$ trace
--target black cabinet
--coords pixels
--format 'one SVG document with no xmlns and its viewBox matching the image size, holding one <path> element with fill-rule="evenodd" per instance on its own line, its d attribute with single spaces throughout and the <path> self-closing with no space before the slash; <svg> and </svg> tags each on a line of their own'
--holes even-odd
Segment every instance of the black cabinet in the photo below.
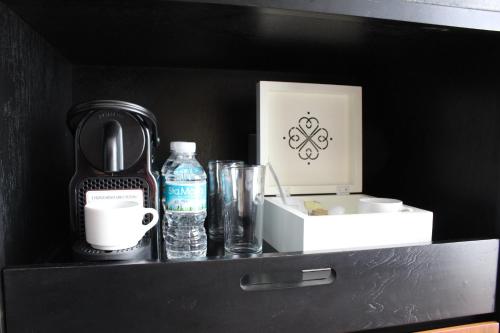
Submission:
<svg viewBox="0 0 500 333">
<path fill-rule="evenodd" d="M 242 331 L 321 331 L 336 332 L 366 330 L 404 332 L 415 328 L 414 323 L 426 328 L 446 325 L 451 320 L 467 323 L 482 318 L 499 320 L 495 307 L 500 217 L 500 32 L 500 9 L 492 2 L 431 0 L 416 1 L 394 0 L 379 2 L 358 0 L 312 1 L 247 0 L 243 1 L 115 1 L 3 0 L 0 4 L 0 189 L 0 265 L 3 269 L 4 327 L 8 332 L 101 330 Z M 72 104 L 90 99 L 123 99 L 143 105 L 157 115 L 162 143 L 156 154 L 157 168 L 168 155 L 168 141 L 184 139 L 198 142 L 200 160 L 205 166 L 209 159 L 251 159 L 256 129 L 256 83 L 261 80 L 361 85 L 363 89 L 363 191 L 375 195 L 399 198 L 408 203 L 434 212 L 434 244 L 362 251 L 308 254 L 290 253 L 269 254 L 256 258 L 210 258 L 202 261 L 89 264 L 53 258 L 55 253 L 66 253 L 69 225 L 67 184 L 73 171 L 72 137 L 65 125 L 66 112 Z"/>
<path fill-rule="evenodd" d="M 132 332 L 149 331 L 198 332 L 304 332 L 345 332 L 390 327 L 494 312 L 498 253 L 498 239 L 348 252 L 313 254 L 267 255 L 261 257 L 238 259 L 216 259 L 188 262 L 82 265 L 64 265 L 4 269 L 7 330 L 11 332 L 37 331 L 44 332 L 94 332 L 109 331 Z"/>
</svg>

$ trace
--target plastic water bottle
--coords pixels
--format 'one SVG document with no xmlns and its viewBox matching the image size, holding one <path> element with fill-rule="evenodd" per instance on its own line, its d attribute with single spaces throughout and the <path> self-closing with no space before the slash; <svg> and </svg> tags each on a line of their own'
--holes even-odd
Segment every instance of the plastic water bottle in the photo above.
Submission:
<svg viewBox="0 0 500 333">
<path fill-rule="evenodd" d="M 207 238 L 204 226 L 204 221 L 206 217 L 206 174 L 203 168 L 195 158 L 196 146 L 195 142 L 170 142 L 171 155 L 162 167 L 163 193 L 162 202 L 165 215 L 163 221 L 163 235 L 167 257 L 171 259 L 180 258 L 191 258 L 205 256 L 207 248 Z"/>
</svg>

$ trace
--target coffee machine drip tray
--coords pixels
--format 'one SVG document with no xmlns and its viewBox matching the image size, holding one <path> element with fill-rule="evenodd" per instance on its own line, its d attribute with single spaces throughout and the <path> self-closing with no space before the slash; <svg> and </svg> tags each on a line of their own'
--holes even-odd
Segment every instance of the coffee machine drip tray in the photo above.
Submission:
<svg viewBox="0 0 500 333">
<path fill-rule="evenodd" d="M 136 246 L 129 248 L 120 250 L 106 251 L 95 249 L 90 246 L 85 240 L 79 240 L 73 244 L 73 255 L 76 260 L 94 261 L 111 260 L 148 260 L 152 259 L 151 256 L 150 245 L 151 241 L 149 237 L 143 237 Z"/>
</svg>

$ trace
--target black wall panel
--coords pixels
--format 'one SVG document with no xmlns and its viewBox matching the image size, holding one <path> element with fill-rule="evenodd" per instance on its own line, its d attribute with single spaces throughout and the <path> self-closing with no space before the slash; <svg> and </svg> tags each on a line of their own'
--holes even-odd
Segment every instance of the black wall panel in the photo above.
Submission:
<svg viewBox="0 0 500 333">
<path fill-rule="evenodd" d="M 499 216 L 497 209 L 500 191 L 500 94 L 500 70 L 497 64 L 472 62 L 447 70 L 424 70 L 412 68 L 411 64 L 400 70 L 381 72 L 377 75 L 371 75 L 365 88 L 364 121 L 365 190 L 376 195 L 393 196 L 434 211 L 434 238 L 439 240 L 490 237 L 498 237 Z"/>
<path fill-rule="evenodd" d="M 169 140 L 192 140 L 198 143 L 199 160 L 206 166 L 209 159 L 238 158 L 248 160 L 248 135 L 256 132 L 256 85 L 259 80 L 268 80 L 363 85 L 363 143 L 364 192 L 373 195 L 401 198 L 407 203 L 434 211 L 434 240 L 485 238 L 497 236 L 498 215 L 497 208 L 500 192 L 500 108 L 500 71 L 499 66 L 473 61 L 459 70 L 453 64 L 460 61 L 453 58 L 447 66 L 440 67 L 428 61 L 422 62 L 402 61 L 390 67 L 385 64 L 361 71 L 332 66 L 327 73 L 309 73 L 154 68 L 140 67 L 108 67 L 74 66 L 73 94 L 75 102 L 95 98 L 115 98 L 128 100 L 147 106 L 158 116 L 162 143 L 157 155 L 158 167 L 169 154 Z"/>
<path fill-rule="evenodd" d="M 67 187 L 72 167 L 72 142 L 70 134 L 65 125 L 65 112 L 71 104 L 71 65 L 34 31 L 0 2 L 0 266 L 33 262 L 45 252 L 49 251 L 62 237 L 66 237 L 68 228 L 67 218 L 68 212 Z"/>
<path fill-rule="evenodd" d="M 334 75 L 277 72 L 192 69 L 178 69 L 155 67 L 109 67 L 75 66 L 73 73 L 73 99 L 74 103 L 97 98 L 122 99 L 140 104 L 154 112 L 158 119 L 161 142 L 157 156 L 158 168 L 169 155 L 169 142 L 176 140 L 191 140 L 197 142 L 198 159 L 206 167 L 209 159 L 242 159 L 248 162 L 248 135 L 256 133 L 256 118 L 257 108 L 256 103 L 257 83 L 262 80 L 313 82 L 360 85 L 361 81 L 354 72 L 349 74 L 341 72 Z"/>
</svg>

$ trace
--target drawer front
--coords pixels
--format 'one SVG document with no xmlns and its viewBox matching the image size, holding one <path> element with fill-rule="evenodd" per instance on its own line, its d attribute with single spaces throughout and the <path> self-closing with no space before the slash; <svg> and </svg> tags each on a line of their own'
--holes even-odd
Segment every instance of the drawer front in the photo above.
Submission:
<svg viewBox="0 0 500 333">
<path fill-rule="evenodd" d="M 477 241 L 439 244 L 347 252 L 295 255 L 278 255 L 241 259 L 218 259 L 201 261 L 154 263 L 81 265 L 46 267 L 9 268 L 3 271 L 5 294 L 7 332 L 185 332 L 342 332 L 386 327 L 494 312 L 498 254 L 498 240 Z"/>
</svg>

